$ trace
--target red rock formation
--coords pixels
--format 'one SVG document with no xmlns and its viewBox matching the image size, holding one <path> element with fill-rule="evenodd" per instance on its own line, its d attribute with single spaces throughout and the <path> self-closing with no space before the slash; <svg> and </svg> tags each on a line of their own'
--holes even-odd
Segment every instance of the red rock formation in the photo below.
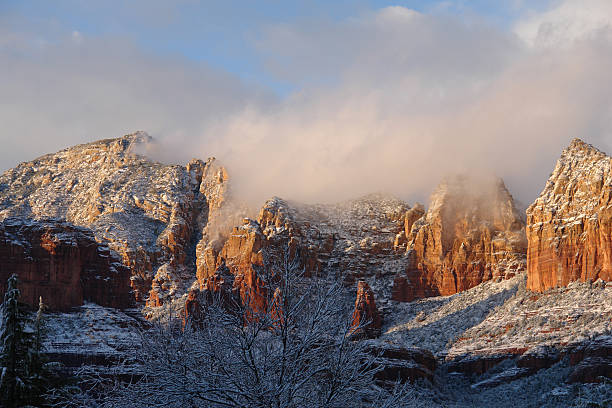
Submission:
<svg viewBox="0 0 612 408">
<path fill-rule="evenodd" d="M 189 320 L 194 324 L 194 327 L 201 327 L 206 310 L 210 305 L 217 304 L 229 313 L 235 313 L 240 312 L 241 304 L 239 289 L 234 287 L 235 278 L 223 263 L 214 274 L 210 276 L 204 281 L 200 290 L 191 290 L 185 302 L 184 309 L 182 314 L 183 324 L 184 328 Z"/>
<path fill-rule="evenodd" d="M 357 293 L 352 320 L 353 335 L 359 337 L 374 338 L 380 336 L 382 324 L 382 320 L 376 306 L 373 293 L 366 281 L 359 281 L 357 287 Z"/>
<path fill-rule="evenodd" d="M 409 263 L 406 273 L 395 278 L 392 299 L 400 301 L 411 301 L 417 298 L 436 295 L 449 295 L 468 289 L 493 278 L 509 278 L 524 269 L 526 246 L 523 228 L 524 224 L 515 206 L 513 199 L 501 179 L 478 181 L 464 177 L 456 177 L 444 181 L 433 194 L 428 212 L 415 222 L 414 217 L 406 215 L 406 231 L 410 225 L 410 232 L 406 238 Z"/>
<path fill-rule="evenodd" d="M 425 210 L 423 206 L 417 203 L 415 206 L 407 211 L 404 216 L 404 227 L 402 231 L 395 237 L 394 247 L 396 250 L 401 248 L 405 249 L 408 242 L 408 237 L 410 237 L 411 232 L 413 224 L 425 214 Z"/>
<path fill-rule="evenodd" d="M 276 197 L 267 201 L 260 211 L 258 218 L 258 222 L 271 247 L 277 248 L 275 256 L 281 256 L 286 247 L 288 258 L 297 260 L 304 271 L 305 276 L 316 276 L 320 271 L 322 266 L 319 257 L 319 250 L 326 251 L 331 250 L 329 239 L 327 239 L 327 245 L 318 246 L 313 244 L 312 234 L 317 234 L 316 228 L 310 222 L 298 220 L 297 211 L 283 200 Z"/>
<path fill-rule="evenodd" d="M 309 277 L 318 272 L 320 265 L 313 249 L 303 246 L 304 239 L 300 227 L 288 214 L 292 210 L 280 199 L 269 200 L 261 210 L 258 221 L 245 218 L 242 225 L 234 228 L 220 248 L 220 240 L 211 241 L 205 248 L 198 247 L 198 259 L 197 278 L 202 289 L 211 276 L 218 274 L 220 269 L 225 268 L 235 277 L 233 285 L 239 291 L 243 303 L 249 304 L 254 313 L 267 311 L 274 301 L 275 291 L 280 281 L 274 270 L 286 255 L 290 260 L 296 260 L 300 266 L 304 268 L 304 274 Z"/>
<path fill-rule="evenodd" d="M 210 284 L 211 280 L 223 270 L 227 268 L 230 274 L 234 276 L 233 287 L 238 290 L 243 303 L 248 304 L 254 313 L 267 311 L 269 299 L 268 300 L 269 291 L 276 282 L 268 282 L 271 278 L 264 268 L 264 250 L 268 245 L 268 241 L 257 222 L 249 219 L 244 219 L 243 225 L 234 229 L 216 257 L 214 270 L 208 269 L 208 264 L 212 265 L 212 260 L 202 268 L 198 269 L 197 276 L 201 291 Z"/>
<path fill-rule="evenodd" d="M 34 307 L 38 307 L 38 299 L 42 296 L 44 303 L 52 309 L 59 310 L 67 310 L 82 305 L 85 300 L 109 307 L 124 308 L 133 305 L 133 296 L 131 292 L 129 270 L 110 252 L 109 248 L 96 242 L 92 234 L 84 229 L 76 227 L 64 222 L 54 221 L 39 222 L 9 218 L 0 223 L 0 290 L 4 293 L 7 279 L 11 274 L 16 273 L 20 281 L 21 301 Z"/>
<path fill-rule="evenodd" d="M 611 158 L 593 147 L 575 138 L 563 152 L 543 191 L 538 198 L 527 210 L 528 270 L 527 288 L 533 291 L 543 291 L 554 287 L 565 286 L 572 281 L 579 280 L 584 281 L 601 279 L 607 281 L 612 280 L 612 181 Z"/>
<path fill-rule="evenodd" d="M 139 302 L 149 298 L 148 305 L 159 305 L 176 294 L 183 296 L 175 289 L 184 287 L 184 277 L 193 275 L 196 267 L 194 248 L 203 234 L 203 229 L 225 203 L 227 186 L 227 172 L 213 158 L 205 162 L 194 159 L 184 166 L 157 163 L 139 154 L 154 146 L 154 141 L 143 131 L 119 138 L 102 140 L 65 149 L 22 164 L 0 175 L 0 220 L 10 217 L 33 219 L 60 219 L 91 230 L 97 241 L 106 243 L 113 251 L 119 254 L 124 265 L 130 269 L 134 297 Z"/>
</svg>

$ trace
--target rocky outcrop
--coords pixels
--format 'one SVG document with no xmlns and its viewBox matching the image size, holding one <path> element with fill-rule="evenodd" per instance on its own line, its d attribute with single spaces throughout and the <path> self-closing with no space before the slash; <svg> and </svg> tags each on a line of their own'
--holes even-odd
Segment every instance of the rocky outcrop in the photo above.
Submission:
<svg viewBox="0 0 612 408">
<path fill-rule="evenodd" d="M 375 338 L 381 335 L 382 320 L 377 308 L 372 290 L 365 281 L 359 281 L 357 287 L 357 292 L 354 310 L 352 317 L 352 321 L 353 335 L 357 337 Z"/>
<path fill-rule="evenodd" d="M 237 278 L 234 285 L 243 285 L 242 293 L 248 290 L 256 294 L 261 292 L 261 271 L 265 264 L 274 270 L 274 263 L 283 263 L 287 259 L 294 263 L 297 271 L 302 271 L 305 277 L 324 275 L 334 277 L 350 286 L 358 280 L 364 279 L 377 285 L 373 292 L 378 292 L 383 299 L 388 297 L 390 284 L 396 272 L 405 269 L 407 260 L 403 252 L 394 250 L 394 240 L 398 233 L 406 228 L 406 223 L 411 221 L 410 217 L 422 210 L 417 207 L 411 213 L 409 207 L 400 201 L 383 195 L 370 195 L 360 199 L 333 205 L 306 205 L 291 203 L 276 197 L 267 201 L 260 211 L 257 220 L 246 219 L 225 238 L 208 241 L 206 246 L 198 245 L 198 264 L 197 275 L 201 287 L 208 277 L 215 273 L 221 265 L 225 265 Z M 255 298 L 270 295 L 263 292 Z"/>
<path fill-rule="evenodd" d="M 243 304 L 248 304 L 251 310 L 255 312 L 262 312 L 267 310 L 270 300 L 268 295 L 273 294 L 274 286 L 279 282 L 274 277 L 274 271 L 263 264 L 267 261 L 265 250 L 269 245 L 268 238 L 264 235 L 258 222 L 245 218 L 242 225 L 234 228 L 218 254 L 211 245 L 207 250 L 210 257 L 209 263 L 204 263 L 202 268 L 198 269 L 197 274 L 200 290 L 215 290 L 215 283 L 222 276 L 232 275 L 232 288 L 240 293 Z"/>
<path fill-rule="evenodd" d="M 448 370 L 473 375 L 480 375 L 488 371 L 503 361 L 510 360 L 515 360 L 515 365 L 506 370 L 472 386 L 474 388 L 493 387 L 516 379 L 534 374 L 539 370 L 548 368 L 557 363 L 565 357 L 564 364 L 569 362 L 572 368 L 566 382 L 573 383 L 577 382 L 588 383 L 602 382 L 604 378 L 612 379 L 612 338 L 607 334 L 594 339 L 587 340 L 579 344 L 575 344 L 551 346 L 539 346 L 531 348 L 522 348 L 499 350 L 495 353 L 478 351 L 461 356 L 453 356 L 449 361 L 445 363 Z"/>
<path fill-rule="evenodd" d="M 565 286 L 572 281 L 602 280 L 607 281 L 612 280 L 612 181 L 611 158 L 602 152 L 578 139 L 574 139 L 568 148 L 564 150 L 542 192 L 536 201 L 527 209 L 528 273 L 527 288 L 533 291 L 544 291 L 553 287 Z"/>
<path fill-rule="evenodd" d="M 194 328 L 201 328 L 207 308 L 212 305 L 220 306 L 224 310 L 229 313 L 236 313 L 240 312 L 241 306 L 241 301 L 239 288 L 234 287 L 235 276 L 231 274 L 226 266 L 222 265 L 215 273 L 202 282 L 201 289 L 191 289 L 187 296 L 182 314 L 183 325 L 184 329 L 189 321 Z"/>
<path fill-rule="evenodd" d="M 395 277 L 391 298 L 400 301 L 411 301 L 417 298 L 439 295 L 448 295 L 463 291 L 493 278 L 508 279 L 525 268 L 526 243 L 523 229 L 524 223 L 509 192 L 501 179 L 476 180 L 465 177 L 454 177 L 443 181 L 432 195 L 429 210 L 421 218 L 413 220 L 418 213 L 406 213 L 405 220 L 404 238 L 396 237 L 396 246 L 405 241 L 409 262 L 406 271 Z"/>
<path fill-rule="evenodd" d="M 5 292 L 7 278 L 15 272 L 18 277 L 21 294 L 20 301 L 37 308 L 40 296 L 46 305 L 52 309 L 65 311 L 83 305 L 84 301 L 94 302 L 106 307 L 125 308 L 133 305 L 133 296 L 130 286 L 130 272 L 110 250 L 107 246 L 96 242 L 92 233 L 65 222 L 49 220 L 45 221 L 35 221 L 13 218 L 9 218 L 0 223 L 0 291 Z"/>
<path fill-rule="evenodd" d="M 200 301 L 200 295 L 199 291 L 195 290 L 191 290 L 187 296 L 182 314 L 182 323 L 183 329 L 187 328 L 189 324 L 193 328 L 202 328 L 202 322 L 204 317 L 203 306 Z"/>
<path fill-rule="evenodd" d="M 581 382 L 586 383 L 601 382 L 603 377 L 612 379 L 612 336 L 608 335 L 602 335 L 572 348 L 569 354 L 570 358 L 570 364 L 574 366 L 569 378 L 569 382 Z"/>
<path fill-rule="evenodd" d="M 96 241 L 103 243 L 121 258 L 122 263 L 131 270 L 134 297 L 138 301 L 148 300 L 148 305 L 157 306 L 177 294 L 182 295 L 186 278 L 193 279 L 196 266 L 196 245 L 203 236 L 204 229 L 225 204 L 227 189 L 227 172 L 213 158 L 205 162 L 194 159 L 185 166 L 160 164 L 137 153 L 147 151 L 154 141 L 142 131 L 116 139 L 109 139 L 76 146 L 24 163 L 0 175 L 0 220 L 10 217 L 37 219 L 55 218 L 92 230 Z"/>
<path fill-rule="evenodd" d="M 380 369 L 375 375 L 375 380 L 380 384 L 384 386 L 394 386 L 398 380 L 402 383 L 409 382 L 414 382 L 418 379 L 426 379 L 433 382 L 434 373 L 437 366 L 436 359 L 430 351 L 424 349 L 413 347 L 403 347 L 393 344 L 375 342 L 371 342 L 366 346 L 370 353 L 376 356 L 376 364 Z"/>
</svg>

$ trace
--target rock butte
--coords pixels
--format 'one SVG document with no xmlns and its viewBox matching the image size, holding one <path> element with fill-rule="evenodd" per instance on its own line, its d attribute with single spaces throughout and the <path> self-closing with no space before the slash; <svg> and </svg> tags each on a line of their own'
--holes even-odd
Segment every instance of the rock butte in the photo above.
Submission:
<svg viewBox="0 0 612 408">
<path fill-rule="evenodd" d="M 374 299 L 374 294 L 366 281 L 359 281 L 357 287 L 357 293 L 353 315 L 352 327 L 356 336 L 360 336 L 368 338 L 375 338 L 380 336 L 382 324 L 382 321 Z"/>
<path fill-rule="evenodd" d="M 578 139 L 574 139 L 568 148 L 564 150 L 542 193 L 527 210 L 527 224 L 526 233 L 528 241 L 528 273 L 527 288 L 533 291 L 543 291 L 554 287 L 565 286 L 572 281 L 579 280 L 584 281 L 601 279 L 605 281 L 612 281 L 612 172 L 611 168 L 612 158 Z"/>
</svg>

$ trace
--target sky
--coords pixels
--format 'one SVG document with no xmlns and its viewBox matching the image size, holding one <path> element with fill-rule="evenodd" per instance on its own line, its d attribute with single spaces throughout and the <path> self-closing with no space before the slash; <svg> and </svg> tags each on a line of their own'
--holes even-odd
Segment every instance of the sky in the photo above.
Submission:
<svg viewBox="0 0 612 408">
<path fill-rule="evenodd" d="M 228 167 L 236 191 L 255 203 L 273 195 L 309 202 L 342 200 L 376 191 L 389 192 L 407 200 L 423 202 L 442 177 L 459 172 L 503 176 L 511 192 L 524 204 L 532 201 L 543 187 L 562 149 L 576 136 L 607 152 L 612 150 L 612 3 L 607 0 L 565 0 L 347 1 L 141 1 L 1 1 L 0 13 L 0 172 L 29 159 L 73 145 L 145 130 L 160 144 L 155 160 L 184 163 L 192 157 L 216 157 Z"/>
</svg>

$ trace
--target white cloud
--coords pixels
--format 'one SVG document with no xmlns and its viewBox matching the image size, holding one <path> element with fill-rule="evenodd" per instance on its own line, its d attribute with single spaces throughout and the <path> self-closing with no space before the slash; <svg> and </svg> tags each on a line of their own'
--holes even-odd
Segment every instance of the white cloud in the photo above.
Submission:
<svg viewBox="0 0 612 408">
<path fill-rule="evenodd" d="M 535 13 L 521 21 L 515 27 L 517 34 L 530 45 L 541 47 L 568 47 L 577 41 L 592 40 L 604 36 L 608 40 L 612 39 L 612 2 L 608 0 L 565 0 L 559 2 L 552 8 L 543 12 Z"/>
</svg>

